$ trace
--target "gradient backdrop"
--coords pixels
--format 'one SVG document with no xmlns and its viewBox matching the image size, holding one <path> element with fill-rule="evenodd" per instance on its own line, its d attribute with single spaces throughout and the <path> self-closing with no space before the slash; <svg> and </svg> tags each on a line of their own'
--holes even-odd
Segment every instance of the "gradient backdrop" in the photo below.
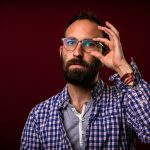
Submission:
<svg viewBox="0 0 150 150">
<path fill-rule="evenodd" d="M 120 33 L 122 43 L 125 55 L 129 63 L 132 56 L 134 58 L 144 79 L 150 82 L 150 71 L 149 73 L 150 65 L 150 7 L 147 1 L 141 0 L 139 2 L 128 0 L 124 1 L 110 0 L 96 0 L 56 0 L 51 2 L 43 1 L 22 1 L 17 2 L 1 1 L 0 4 L 0 122 L 0 150 L 15 150 L 19 149 L 19 144 L 21 133 L 29 112 L 35 105 L 60 91 L 66 83 L 63 78 L 61 70 L 59 55 L 60 38 L 63 36 L 64 26 L 68 19 L 73 15 L 77 13 L 81 10 L 91 10 L 96 13 L 99 18 L 103 21 L 107 20 L 116 26 Z M 104 81 L 108 82 L 108 76 L 114 72 L 104 67 L 100 74 Z M 150 149 L 150 145 L 144 145 L 138 141 L 137 149 L 140 150 Z"/>
</svg>

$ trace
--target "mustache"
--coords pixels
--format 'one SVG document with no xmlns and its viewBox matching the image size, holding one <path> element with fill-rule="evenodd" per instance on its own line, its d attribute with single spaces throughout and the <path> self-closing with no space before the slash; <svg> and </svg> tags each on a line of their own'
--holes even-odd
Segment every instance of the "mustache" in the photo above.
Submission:
<svg viewBox="0 0 150 150">
<path fill-rule="evenodd" d="M 89 67 L 89 64 L 83 60 L 81 59 L 73 59 L 69 60 L 66 64 L 67 69 L 70 65 L 77 65 L 75 64 L 80 65 L 81 65 L 85 67 Z"/>
</svg>

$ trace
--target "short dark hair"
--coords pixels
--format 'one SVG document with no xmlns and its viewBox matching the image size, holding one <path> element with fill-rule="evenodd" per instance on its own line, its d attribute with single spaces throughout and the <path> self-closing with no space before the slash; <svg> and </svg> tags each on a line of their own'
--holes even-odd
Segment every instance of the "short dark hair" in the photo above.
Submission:
<svg viewBox="0 0 150 150">
<path fill-rule="evenodd" d="M 97 25 L 104 26 L 104 24 L 100 21 L 99 21 L 94 13 L 90 11 L 81 11 L 78 15 L 74 15 L 67 23 L 65 27 L 65 33 L 67 29 L 72 23 L 73 23 L 78 20 L 81 20 L 86 19 L 97 24 Z M 108 38 L 108 36 L 104 31 L 103 33 L 104 37 L 107 38 Z"/>
<path fill-rule="evenodd" d="M 101 26 L 103 26 L 103 23 L 99 21 L 94 13 L 90 11 L 81 11 L 78 15 L 74 15 L 68 22 L 66 25 L 66 29 L 74 22 L 77 20 L 79 20 L 86 19 L 96 23 L 97 24 Z"/>
</svg>

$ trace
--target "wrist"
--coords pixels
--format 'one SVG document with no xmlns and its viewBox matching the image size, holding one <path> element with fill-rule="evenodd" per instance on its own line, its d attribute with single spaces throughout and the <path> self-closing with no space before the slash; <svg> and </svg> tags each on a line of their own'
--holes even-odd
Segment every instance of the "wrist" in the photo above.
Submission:
<svg viewBox="0 0 150 150">
<path fill-rule="evenodd" d="M 132 73 L 133 71 L 131 67 L 126 60 L 123 60 L 121 64 L 114 70 L 119 74 L 120 78 L 126 74 L 128 73 Z"/>
</svg>

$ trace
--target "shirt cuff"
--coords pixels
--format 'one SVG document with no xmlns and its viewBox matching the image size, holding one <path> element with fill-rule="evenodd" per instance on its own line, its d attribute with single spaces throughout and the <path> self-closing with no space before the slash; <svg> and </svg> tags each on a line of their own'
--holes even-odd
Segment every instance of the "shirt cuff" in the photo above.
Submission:
<svg viewBox="0 0 150 150">
<path fill-rule="evenodd" d="M 134 87 L 138 84 L 141 79 L 141 75 L 137 66 L 133 58 L 131 58 L 131 62 L 130 65 L 133 71 L 134 75 L 134 80 L 133 82 L 134 84 L 133 83 Z M 122 89 L 123 88 L 129 88 L 129 86 L 123 83 L 120 78 L 119 74 L 116 73 L 116 74 L 110 76 L 109 79 L 109 80 L 114 82 L 116 86 Z"/>
</svg>

